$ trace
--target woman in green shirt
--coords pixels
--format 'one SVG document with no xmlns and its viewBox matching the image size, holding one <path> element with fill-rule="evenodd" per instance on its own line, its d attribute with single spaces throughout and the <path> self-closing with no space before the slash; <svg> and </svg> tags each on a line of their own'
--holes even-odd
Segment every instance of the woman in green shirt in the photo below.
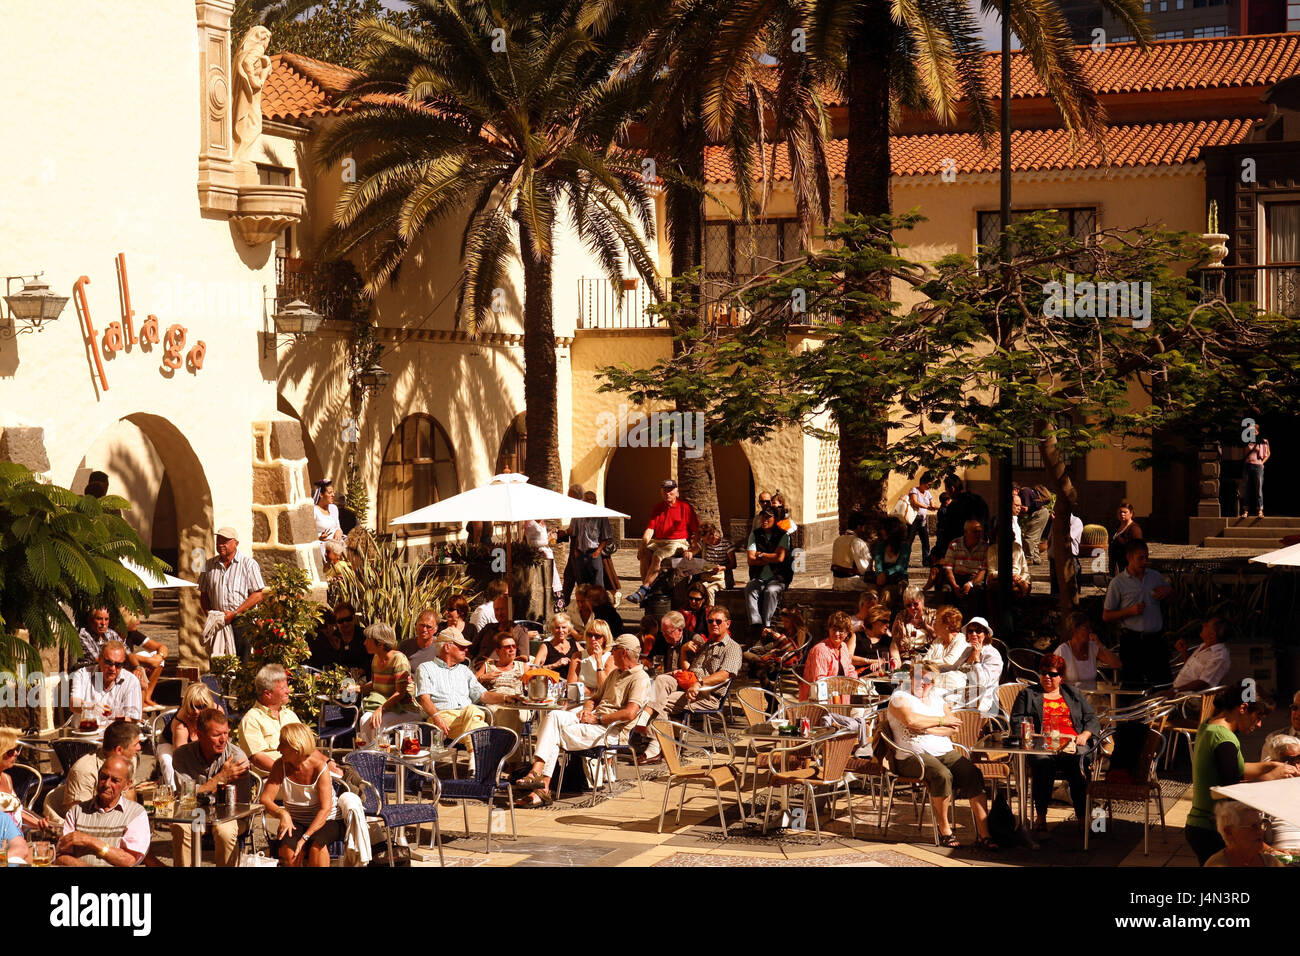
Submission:
<svg viewBox="0 0 1300 956">
<path fill-rule="evenodd" d="M 1299 775 L 1300 769 L 1275 761 L 1248 763 L 1244 761 L 1239 736 L 1254 732 L 1273 708 L 1266 699 L 1243 700 L 1243 686 L 1234 685 L 1215 696 L 1213 716 L 1198 728 L 1193 759 L 1193 801 L 1186 822 L 1185 837 L 1201 865 L 1226 846 L 1216 827 L 1211 787 L 1226 786 L 1245 781 L 1273 780 Z"/>
</svg>

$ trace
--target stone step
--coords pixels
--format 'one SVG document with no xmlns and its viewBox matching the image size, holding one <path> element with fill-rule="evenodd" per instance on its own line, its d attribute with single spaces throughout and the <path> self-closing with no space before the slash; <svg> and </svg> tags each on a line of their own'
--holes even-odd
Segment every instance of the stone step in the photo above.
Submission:
<svg viewBox="0 0 1300 956">
<path fill-rule="evenodd" d="M 1296 528 L 1277 526 L 1230 526 L 1221 533 L 1220 537 L 1247 539 L 1279 540 L 1284 537 L 1300 533 L 1300 528 Z"/>
<path fill-rule="evenodd" d="M 1300 529 L 1300 517 L 1277 517 L 1267 516 L 1263 519 L 1254 517 L 1229 519 L 1228 528 L 1232 529 L 1252 527 L 1270 527 L 1296 529 Z"/>
<path fill-rule="evenodd" d="M 1276 542 L 1261 542 L 1257 539 L 1242 539 L 1217 537 L 1206 539 L 1201 547 L 1208 549 L 1216 549 L 1220 550 L 1231 549 L 1238 550 L 1256 555 L 1264 554 L 1277 549 L 1281 546 Z"/>
</svg>

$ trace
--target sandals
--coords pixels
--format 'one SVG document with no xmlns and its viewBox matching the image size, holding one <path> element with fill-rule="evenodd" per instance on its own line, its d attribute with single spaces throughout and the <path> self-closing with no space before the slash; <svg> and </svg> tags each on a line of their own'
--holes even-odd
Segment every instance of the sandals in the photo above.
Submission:
<svg viewBox="0 0 1300 956">
<path fill-rule="evenodd" d="M 532 791 L 523 797 L 516 801 L 516 806 L 520 808 L 536 808 L 548 806 L 554 803 L 554 798 L 548 790 L 540 789 Z"/>
<path fill-rule="evenodd" d="M 975 850 L 993 853 L 997 852 L 1001 849 L 1000 845 L 993 841 L 991 837 L 981 837 L 975 841 L 974 846 Z"/>
<path fill-rule="evenodd" d="M 543 788 L 545 781 L 543 775 L 533 770 L 513 783 L 513 787 L 523 790 L 535 790 Z"/>
<path fill-rule="evenodd" d="M 939 846 L 945 848 L 958 848 L 961 846 L 960 842 L 953 832 L 945 835 L 940 834 L 939 839 Z"/>
</svg>

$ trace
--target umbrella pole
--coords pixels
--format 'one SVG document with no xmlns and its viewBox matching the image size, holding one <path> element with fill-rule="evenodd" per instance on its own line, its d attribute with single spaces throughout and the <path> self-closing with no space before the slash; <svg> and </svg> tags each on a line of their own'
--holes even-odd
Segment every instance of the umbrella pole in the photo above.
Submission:
<svg viewBox="0 0 1300 956">
<path fill-rule="evenodd" d="M 510 621 L 514 622 L 513 596 L 512 552 L 513 548 L 513 537 L 516 532 L 515 521 L 508 524 L 509 529 L 506 547 L 507 564 L 506 571 L 507 583 L 508 613 Z"/>
</svg>

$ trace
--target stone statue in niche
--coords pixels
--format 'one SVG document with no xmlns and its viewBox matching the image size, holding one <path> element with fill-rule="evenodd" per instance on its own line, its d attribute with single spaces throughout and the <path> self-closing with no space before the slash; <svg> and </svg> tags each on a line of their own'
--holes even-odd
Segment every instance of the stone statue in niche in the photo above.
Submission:
<svg viewBox="0 0 1300 956">
<path fill-rule="evenodd" d="M 270 30 L 261 25 L 253 27 L 245 34 L 233 62 L 235 85 L 233 137 L 235 162 L 249 162 L 254 145 L 261 134 L 262 122 L 261 92 L 272 70 L 271 60 L 266 51 L 271 35 Z"/>
</svg>

